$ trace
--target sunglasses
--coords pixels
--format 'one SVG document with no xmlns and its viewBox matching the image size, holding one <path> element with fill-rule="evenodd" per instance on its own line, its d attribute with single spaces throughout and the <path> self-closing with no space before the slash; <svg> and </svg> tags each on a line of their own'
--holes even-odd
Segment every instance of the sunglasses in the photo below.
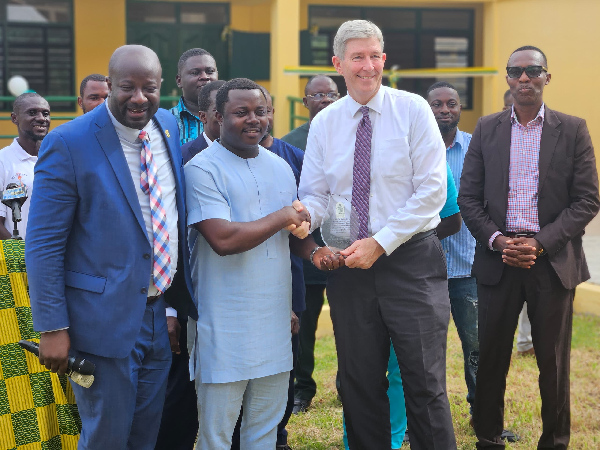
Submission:
<svg viewBox="0 0 600 450">
<path fill-rule="evenodd" d="M 535 65 L 531 65 L 526 67 L 512 66 L 506 67 L 507 74 L 509 78 L 515 79 L 520 78 L 524 71 L 529 78 L 536 78 L 540 76 L 543 71 L 547 73 L 547 67 Z"/>
<path fill-rule="evenodd" d="M 331 99 L 336 100 L 339 98 L 339 94 L 334 92 L 330 92 L 328 93 L 319 93 L 312 95 L 306 95 L 306 97 L 308 97 L 318 101 L 322 100 L 326 97 L 330 98 Z"/>
</svg>

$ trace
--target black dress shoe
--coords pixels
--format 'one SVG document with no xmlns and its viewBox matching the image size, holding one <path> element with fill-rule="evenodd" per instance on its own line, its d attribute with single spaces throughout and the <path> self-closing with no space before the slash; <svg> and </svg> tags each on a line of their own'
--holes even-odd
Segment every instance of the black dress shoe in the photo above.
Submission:
<svg viewBox="0 0 600 450">
<path fill-rule="evenodd" d="M 311 403 L 311 401 L 307 401 L 302 399 L 295 398 L 292 413 L 293 414 L 297 415 L 297 414 L 306 412 L 309 407 Z"/>
<path fill-rule="evenodd" d="M 292 450 L 290 446 L 288 444 L 285 444 L 281 445 L 276 445 L 276 450 Z"/>
<path fill-rule="evenodd" d="M 501 439 L 509 442 L 512 443 L 520 441 L 520 437 L 515 433 L 509 430 L 505 429 L 504 429 L 501 435 Z"/>
<path fill-rule="evenodd" d="M 408 428 L 405 432 L 405 433 L 403 441 L 405 443 L 409 443 L 410 441 L 409 442 L 409 437 Z"/>
</svg>

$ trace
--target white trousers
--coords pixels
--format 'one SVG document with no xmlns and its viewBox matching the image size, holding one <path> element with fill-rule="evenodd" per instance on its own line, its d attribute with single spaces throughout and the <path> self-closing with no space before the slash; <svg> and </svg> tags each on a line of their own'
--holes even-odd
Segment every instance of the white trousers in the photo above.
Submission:
<svg viewBox="0 0 600 450">
<path fill-rule="evenodd" d="M 230 450 L 232 442 L 232 435 L 242 407 L 243 415 L 240 433 L 240 450 L 256 450 L 275 449 L 277 437 L 277 426 L 283 417 L 287 403 L 289 383 L 289 371 L 278 374 L 260 378 L 229 383 L 200 383 L 200 375 L 196 375 L 196 387 L 198 398 L 199 432 L 196 450 Z"/>
<path fill-rule="evenodd" d="M 527 303 L 525 302 L 522 310 L 519 317 L 518 329 L 517 340 L 517 351 L 522 352 L 530 350 L 533 346 L 531 331 L 531 324 L 527 312 Z"/>
</svg>

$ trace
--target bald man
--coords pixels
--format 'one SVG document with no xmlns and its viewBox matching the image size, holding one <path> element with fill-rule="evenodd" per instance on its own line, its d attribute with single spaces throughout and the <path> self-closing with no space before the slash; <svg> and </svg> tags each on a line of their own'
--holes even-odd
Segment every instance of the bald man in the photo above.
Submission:
<svg viewBox="0 0 600 450">
<path fill-rule="evenodd" d="M 149 48 L 131 45 L 118 48 L 110 59 L 108 85 L 110 92 L 107 102 L 85 115 L 49 133 L 40 148 L 31 201 L 26 254 L 34 329 L 41 332 L 39 361 L 53 372 L 65 373 L 69 354 L 95 363 L 95 381 L 89 389 L 72 384 L 83 425 L 78 448 L 88 450 L 153 449 L 159 427 L 171 357 L 165 310 L 166 301 L 184 314 L 197 318 L 197 309 L 191 297 L 177 294 L 191 286 L 186 239 L 183 167 L 176 121 L 168 111 L 159 109 L 161 77 L 161 68 L 157 55 Z"/>
</svg>

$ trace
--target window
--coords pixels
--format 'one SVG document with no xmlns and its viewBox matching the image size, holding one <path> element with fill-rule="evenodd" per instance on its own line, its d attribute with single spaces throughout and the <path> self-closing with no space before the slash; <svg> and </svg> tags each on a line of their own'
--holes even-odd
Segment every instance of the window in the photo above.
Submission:
<svg viewBox="0 0 600 450">
<path fill-rule="evenodd" d="M 22 75 L 28 82 L 29 88 L 44 96 L 72 96 L 74 91 L 74 63 L 72 2 L 68 0 L 0 0 L 0 83 L 0 95 L 10 95 L 7 89 L 7 82 L 13 75 Z M 51 102 L 52 111 L 65 111 L 75 109 L 75 102 Z M 4 103 L 1 109 L 9 109 L 11 105 Z"/>
<path fill-rule="evenodd" d="M 468 67 L 473 65 L 474 23 L 474 9 L 446 9 L 362 7 L 309 6 L 309 28 L 318 30 L 302 43 L 310 48 L 301 50 L 302 64 L 311 65 L 330 65 L 333 54 L 333 40 L 338 27 L 347 20 L 358 19 L 366 19 L 372 21 L 381 28 L 384 38 L 384 49 L 387 55 L 386 68 L 396 66 L 400 69 L 425 68 Z M 457 88 L 464 108 L 472 109 L 472 78 L 448 78 L 447 80 Z M 397 88 L 424 95 L 429 86 L 439 79 L 432 78 L 425 79 L 406 78 L 399 81 Z M 345 86 L 341 77 L 334 77 L 341 92 L 345 92 Z"/>
<path fill-rule="evenodd" d="M 161 106 L 167 108 L 173 107 L 173 100 L 165 100 L 165 98 L 179 95 L 179 90 L 175 81 L 178 61 L 182 53 L 191 48 L 200 47 L 210 52 L 216 60 L 220 79 L 227 79 L 229 72 L 229 58 L 230 50 L 229 33 L 225 32 L 229 22 L 229 3 L 216 3 L 161 1 L 127 0 L 127 43 L 144 45 L 154 50 L 161 61 L 163 80 L 161 88 Z"/>
</svg>

